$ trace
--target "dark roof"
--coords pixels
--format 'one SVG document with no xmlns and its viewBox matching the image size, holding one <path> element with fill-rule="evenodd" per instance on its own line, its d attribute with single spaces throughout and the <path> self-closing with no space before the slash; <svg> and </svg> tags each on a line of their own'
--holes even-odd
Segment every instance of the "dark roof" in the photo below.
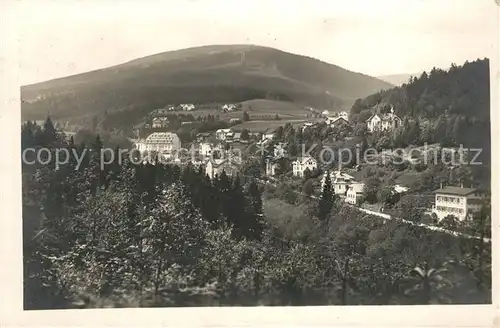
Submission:
<svg viewBox="0 0 500 328">
<path fill-rule="evenodd" d="M 457 195 L 465 196 L 478 191 L 474 188 L 465 188 L 450 186 L 446 186 L 448 187 L 441 188 L 434 191 L 434 193 Z"/>
</svg>

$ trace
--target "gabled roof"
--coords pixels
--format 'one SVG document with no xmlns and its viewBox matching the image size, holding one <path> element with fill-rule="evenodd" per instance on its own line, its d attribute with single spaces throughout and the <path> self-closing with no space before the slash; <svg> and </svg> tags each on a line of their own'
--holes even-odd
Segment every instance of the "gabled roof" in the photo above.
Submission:
<svg viewBox="0 0 500 328">
<path fill-rule="evenodd" d="M 473 188 L 466 188 L 451 186 L 446 186 L 446 187 L 435 190 L 434 193 L 454 195 L 461 196 L 466 196 L 470 194 L 478 191 L 477 189 Z"/>
</svg>

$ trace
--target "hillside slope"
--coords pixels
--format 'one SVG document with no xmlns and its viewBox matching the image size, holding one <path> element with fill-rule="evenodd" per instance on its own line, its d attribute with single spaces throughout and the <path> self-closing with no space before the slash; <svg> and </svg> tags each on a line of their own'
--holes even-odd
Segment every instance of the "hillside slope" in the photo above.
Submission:
<svg viewBox="0 0 500 328">
<path fill-rule="evenodd" d="M 258 98 L 291 101 L 310 106 L 338 109 L 344 106 L 349 106 L 358 98 L 392 87 L 392 85 L 372 77 L 357 73 L 307 57 L 297 55 L 270 48 L 250 45 L 215 45 L 167 52 L 134 60 L 127 63 L 86 73 L 21 87 L 21 93 L 23 102 L 22 115 L 24 119 L 42 118 L 49 112 L 54 118 L 71 118 L 97 114 L 127 111 L 144 112 L 173 103 L 238 102 Z"/>
<path fill-rule="evenodd" d="M 461 66 L 452 65 L 449 70 L 433 69 L 429 72 L 425 72 L 418 78 L 412 78 L 411 82 L 402 86 L 379 92 L 362 99 L 358 99 L 351 109 L 350 114 L 351 119 L 356 122 L 364 122 L 375 112 L 385 112 L 393 106 L 396 113 L 403 118 L 407 118 L 401 128 L 403 135 L 411 130 L 411 125 L 408 121 L 419 121 L 419 139 L 430 144 L 438 142 L 446 146 L 478 148 L 483 150 L 483 158 L 488 161 L 491 146 L 490 129 L 490 84 L 489 59 L 484 59 L 471 62 L 466 62 Z M 393 133 L 396 138 L 397 133 Z"/>
</svg>

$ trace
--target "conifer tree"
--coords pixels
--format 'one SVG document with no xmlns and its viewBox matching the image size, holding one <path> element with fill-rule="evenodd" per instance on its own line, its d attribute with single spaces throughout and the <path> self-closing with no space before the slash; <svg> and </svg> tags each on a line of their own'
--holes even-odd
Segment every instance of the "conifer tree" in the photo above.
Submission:
<svg viewBox="0 0 500 328">
<path fill-rule="evenodd" d="M 325 178 L 322 191 L 318 205 L 318 218 L 323 221 L 327 219 L 334 205 L 334 192 L 333 190 L 330 175 L 328 170 L 325 174 Z"/>
</svg>

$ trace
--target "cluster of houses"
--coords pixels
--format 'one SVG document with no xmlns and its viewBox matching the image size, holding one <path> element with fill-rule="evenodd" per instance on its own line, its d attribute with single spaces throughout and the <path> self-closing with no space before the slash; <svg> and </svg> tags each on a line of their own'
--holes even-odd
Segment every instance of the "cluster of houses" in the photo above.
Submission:
<svg viewBox="0 0 500 328">
<path fill-rule="evenodd" d="M 228 175 L 233 175 L 240 171 L 241 167 L 241 158 L 237 158 L 231 151 L 227 149 L 226 145 L 239 139 L 241 134 L 233 132 L 229 129 L 221 129 L 216 132 L 216 138 L 219 142 L 215 144 L 207 140 L 213 136 L 209 133 L 198 133 L 196 141 L 190 149 L 195 151 L 190 153 L 191 157 L 188 158 L 188 162 L 196 166 L 204 165 L 205 173 L 212 179 L 223 171 Z M 146 137 L 135 142 L 135 148 L 143 154 L 156 152 L 164 158 L 170 159 L 173 163 L 182 164 L 181 156 L 185 155 L 181 151 L 181 143 L 180 139 L 176 133 L 168 132 L 154 132 Z"/>
</svg>

